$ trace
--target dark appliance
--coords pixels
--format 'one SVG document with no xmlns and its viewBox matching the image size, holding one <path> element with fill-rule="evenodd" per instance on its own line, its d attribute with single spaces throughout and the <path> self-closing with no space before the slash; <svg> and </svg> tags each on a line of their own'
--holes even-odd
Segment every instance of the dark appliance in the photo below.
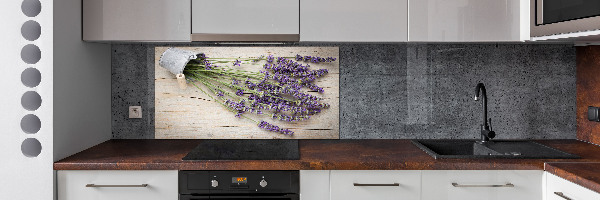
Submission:
<svg viewBox="0 0 600 200">
<path fill-rule="evenodd" d="M 300 156 L 299 151 L 298 140 L 288 140 L 258 139 L 225 139 L 223 140 L 201 140 L 197 147 L 188 153 L 182 160 L 298 160 Z"/>
<path fill-rule="evenodd" d="M 536 25 L 540 25 L 556 23 L 586 18 L 600 16 L 600 1 L 596 0 L 536 0 Z"/>
<path fill-rule="evenodd" d="M 536 37 L 556 35 L 573 33 L 600 30 L 600 1 L 596 0 L 531 0 L 531 36 Z"/>
<path fill-rule="evenodd" d="M 253 199 L 284 200 L 299 200 L 299 171 L 179 171 L 179 200 L 204 200 L 209 199 L 230 200 Z"/>
</svg>

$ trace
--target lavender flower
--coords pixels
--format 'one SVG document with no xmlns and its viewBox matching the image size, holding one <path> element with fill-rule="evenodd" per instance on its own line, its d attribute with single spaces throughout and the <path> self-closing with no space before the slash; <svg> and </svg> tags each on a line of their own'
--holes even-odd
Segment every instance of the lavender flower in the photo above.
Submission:
<svg viewBox="0 0 600 200">
<path fill-rule="evenodd" d="M 269 55 L 269 57 L 268 55 L 266 60 L 268 63 L 272 63 L 274 60 L 274 56 L 273 55 Z"/>
<path fill-rule="evenodd" d="M 291 135 L 295 132 L 293 132 L 288 129 L 283 129 L 277 126 L 264 121 L 261 121 L 258 125 L 260 128 L 275 132 L 279 132 L 283 134 L 290 135 Z"/>
<path fill-rule="evenodd" d="M 310 56 L 304 56 L 304 61 L 311 61 L 312 59 L 312 57 Z"/>
<path fill-rule="evenodd" d="M 183 72 L 192 80 L 196 80 L 205 86 L 218 97 L 215 101 L 222 103 L 239 118 L 244 118 L 254 121 L 247 113 L 253 113 L 259 115 L 268 113 L 273 120 L 292 122 L 308 120 L 314 115 L 320 113 L 323 109 L 327 109 L 331 105 L 319 102 L 324 99 L 303 91 L 310 90 L 324 93 L 324 89 L 316 84 L 315 80 L 328 74 L 328 69 L 312 69 L 308 63 L 320 63 L 337 61 L 331 57 L 324 58 L 315 56 L 276 57 L 272 55 L 264 56 L 262 55 L 252 62 L 266 61 L 259 73 L 244 71 L 229 67 L 222 67 L 216 66 L 212 62 L 220 63 L 232 62 L 234 66 L 241 66 L 242 61 L 234 58 L 230 59 L 226 58 L 210 59 L 203 54 L 197 56 L 198 58 L 190 61 Z M 259 121 L 258 126 L 263 129 L 289 135 L 294 133 L 288 129 L 284 129 L 264 121 Z M 229 99 L 225 99 L 224 95 L 234 93 L 236 94 Z M 222 90 L 223 86 L 230 91 Z M 240 82 L 240 77 L 246 80 Z M 244 93 L 249 94 L 244 97 Z"/>
<path fill-rule="evenodd" d="M 296 61 L 312 62 L 315 63 L 328 62 L 332 62 L 337 60 L 336 58 L 330 57 L 325 58 L 314 56 L 306 56 L 296 55 L 295 58 Z"/>
<path fill-rule="evenodd" d="M 320 93 L 323 93 L 324 91 L 324 89 L 314 84 L 310 83 L 306 83 L 305 85 L 310 89 L 316 91 Z"/>
<path fill-rule="evenodd" d="M 283 121 L 293 122 L 294 121 L 300 121 L 307 120 L 311 117 L 307 115 L 297 115 L 289 116 L 291 115 L 278 114 L 274 113 L 272 116 L 273 119 L 277 119 Z"/>
<path fill-rule="evenodd" d="M 243 90 L 238 89 L 235 94 L 238 96 L 243 96 L 244 92 Z"/>
</svg>

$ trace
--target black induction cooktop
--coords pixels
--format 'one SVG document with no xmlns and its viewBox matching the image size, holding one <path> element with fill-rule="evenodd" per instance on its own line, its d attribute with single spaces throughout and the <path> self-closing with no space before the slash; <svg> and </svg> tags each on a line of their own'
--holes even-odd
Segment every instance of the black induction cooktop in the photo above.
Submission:
<svg viewBox="0 0 600 200">
<path fill-rule="evenodd" d="M 186 155 L 182 160 L 298 160 L 300 156 L 299 153 L 298 140 L 286 140 L 264 139 L 249 139 L 247 140 L 202 140 L 199 145 Z"/>
</svg>

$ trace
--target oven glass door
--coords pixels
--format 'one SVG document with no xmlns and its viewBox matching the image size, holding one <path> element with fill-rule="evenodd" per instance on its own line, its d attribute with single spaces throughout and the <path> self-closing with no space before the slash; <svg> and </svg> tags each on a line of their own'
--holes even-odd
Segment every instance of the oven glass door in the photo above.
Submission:
<svg viewBox="0 0 600 200">
<path fill-rule="evenodd" d="M 591 17 L 600 16 L 600 0 L 536 0 L 536 25 L 541 25 L 561 22 Z"/>
</svg>

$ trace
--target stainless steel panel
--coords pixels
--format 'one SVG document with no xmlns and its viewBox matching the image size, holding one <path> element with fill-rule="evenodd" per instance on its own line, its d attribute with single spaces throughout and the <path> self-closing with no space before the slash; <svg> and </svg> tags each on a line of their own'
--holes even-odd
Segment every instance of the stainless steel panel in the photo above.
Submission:
<svg viewBox="0 0 600 200">
<path fill-rule="evenodd" d="M 543 2 L 545 1 L 540 0 L 538 1 L 536 1 L 536 5 L 534 5 L 535 9 L 536 13 L 535 11 L 536 19 L 535 23 L 536 25 L 540 24 L 543 24 L 543 9 L 536 9 L 538 8 L 542 8 L 543 6 Z"/>
<path fill-rule="evenodd" d="M 191 0 L 83 0 L 83 40 L 88 41 L 189 41 L 191 30 Z"/>
</svg>

